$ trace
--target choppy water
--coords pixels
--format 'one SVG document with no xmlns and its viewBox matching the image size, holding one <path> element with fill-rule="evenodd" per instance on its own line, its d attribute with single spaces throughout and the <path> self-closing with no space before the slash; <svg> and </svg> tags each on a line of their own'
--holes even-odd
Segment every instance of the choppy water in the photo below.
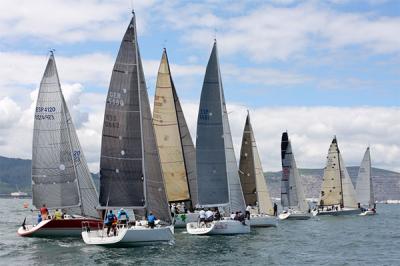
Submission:
<svg viewBox="0 0 400 266">
<path fill-rule="evenodd" d="M 17 236 L 16 231 L 25 216 L 31 215 L 29 211 L 23 208 L 23 202 L 30 201 L 25 199 L 0 199 L 0 265 L 42 265 L 46 264 L 83 265 L 105 265 L 109 264 L 118 265 L 221 265 L 374 265 L 400 265 L 400 205 L 378 205 L 378 215 L 366 217 L 355 216 L 349 217 L 325 217 L 303 221 L 288 221 L 280 222 L 277 228 L 267 228 L 253 229 L 250 235 L 230 236 L 197 237 L 186 234 L 184 230 L 177 230 L 175 244 L 152 247 L 126 248 L 107 248 L 85 245 L 81 239 L 44 239 L 24 238 Z"/>
</svg>

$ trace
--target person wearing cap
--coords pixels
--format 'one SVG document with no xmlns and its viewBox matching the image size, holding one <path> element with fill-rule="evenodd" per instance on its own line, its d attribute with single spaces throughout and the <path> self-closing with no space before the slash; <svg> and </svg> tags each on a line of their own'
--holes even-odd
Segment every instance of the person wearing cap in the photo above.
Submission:
<svg viewBox="0 0 400 266">
<path fill-rule="evenodd" d="M 121 208 L 118 213 L 117 215 L 118 219 L 118 223 L 120 224 L 124 224 L 124 225 L 128 223 L 129 221 L 129 217 L 126 211 L 122 208 Z"/>
</svg>

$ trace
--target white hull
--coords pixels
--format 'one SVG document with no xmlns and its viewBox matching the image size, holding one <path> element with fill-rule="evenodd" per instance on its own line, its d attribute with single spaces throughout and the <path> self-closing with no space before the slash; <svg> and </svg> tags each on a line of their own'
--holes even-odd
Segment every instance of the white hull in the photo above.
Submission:
<svg viewBox="0 0 400 266">
<path fill-rule="evenodd" d="M 312 211 L 313 216 L 327 215 L 331 216 L 335 216 L 352 215 L 357 215 L 361 213 L 361 210 L 357 208 L 344 208 L 340 210 L 326 210 L 322 211 L 318 210 Z"/>
<path fill-rule="evenodd" d="M 236 220 L 231 220 L 227 219 L 225 220 L 221 220 L 215 221 L 205 224 L 203 223 L 199 224 L 196 222 L 188 223 L 186 228 L 188 233 L 194 235 L 226 235 L 245 234 L 250 233 L 250 226 L 246 224 L 244 225 L 240 222 Z"/>
<path fill-rule="evenodd" d="M 196 222 L 198 221 L 198 213 L 181 213 L 183 214 L 178 214 L 174 216 L 175 220 L 174 227 L 177 228 L 186 228 L 186 225 L 187 223 Z"/>
<path fill-rule="evenodd" d="M 253 227 L 276 227 L 276 223 L 277 223 L 276 217 L 267 215 L 251 215 L 250 218 L 250 220 L 246 220 L 250 222 L 250 226 Z"/>
<path fill-rule="evenodd" d="M 116 246 L 140 246 L 156 244 L 165 243 L 171 243 L 174 239 L 174 233 L 173 226 L 157 226 L 152 229 L 152 228 L 145 226 L 139 226 L 133 226 L 128 228 L 126 227 L 118 228 L 117 234 L 118 235 L 114 236 L 111 229 L 110 236 L 107 236 L 107 229 L 97 230 L 92 231 L 88 232 L 84 231 L 82 233 L 82 237 L 85 243 L 91 245 Z"/>
<path fill-rule="evenodd" d="M 278 218 L 281 220 L 306 220 L 310 219 L 312 215 L 311 213 L 299 212 L 292 212 L 288 211 L 290 212 L 285 212 L 278 215 Z"/>
<path fill-rule="evenodd" d="M 376 211 L 368 210 L 365 211 L 359 214 L 360 216 L 364 216 L 375 215 L 376 213 Z"/>
</svg>

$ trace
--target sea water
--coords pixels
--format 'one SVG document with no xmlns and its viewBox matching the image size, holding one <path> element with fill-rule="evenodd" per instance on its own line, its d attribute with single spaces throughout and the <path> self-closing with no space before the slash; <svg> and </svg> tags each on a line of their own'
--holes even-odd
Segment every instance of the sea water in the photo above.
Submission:
<svg viewBox="0 0 400 266">
<path fill-rule="evenodd" d="M 305 221 L 279 221 L 277 228 L 261 228 L 253 229 L 249 235 L 225 236 L 194 236 L 187 234 L 185 230 L 175 230 L 175 244 L 130 248 L 109 248 L 87 245 L 80 239 L 67 238 L 57 239 L 24 238 L 17 235 L 16 231 L 26 216 L 30 218 L 26 221 L 31 221 L 35 214 L 28 209 L 23 208 L 24 202 L 30 203 L 30 199 L 0 199 L 0 265 L 116 265 L 274 265 L 400 265 L 400 205 L 378 205 L 378 214 L 374 216 L 315 217 Z"/>
</svg>

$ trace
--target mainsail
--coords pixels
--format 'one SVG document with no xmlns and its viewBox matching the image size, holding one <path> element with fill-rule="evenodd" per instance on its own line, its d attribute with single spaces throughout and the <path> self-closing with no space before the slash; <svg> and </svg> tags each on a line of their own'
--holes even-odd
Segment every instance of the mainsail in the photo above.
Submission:
<svg viewBox="0 0 400 266">
<path fill-rule="evenodd" d="M 98 196 L 82 150 L 69 112 L 64 98 L 62 93 L 54 57 L 53 53 L 51 53 L 40 86 L 35 113 L 32 154 L 32 180 L 33 202 L 36 208 L 40 208 L 44 203 L 49 208 L 62 208 L 76 214 L 80 214 L 85 216 L 98 217 L 98 214 L 95 208 L 98 203 Z"/>
<path fill-rule="evenodd" d="M 357 203 L 355 199 L 355 192 L 349 175 L 345 166 L 340 152 L 338 147 L 336 137 L 335 137 L 332 142 L 328 152 L 327 164 L 324 170 L 323 180 L 320 199 L 320 206 L 342 205 L 345 207 L 357 208 Z"/>
<path fill-rule="evenodd" d="M 300 176 L 292 150 L 291 143 L 288 136 L 287 132 L 282 133 L 281 146 L 282 171 L 281 192 L 281 203 L 283 207 L 291 208 L 297 210 L 304 212 L 308 211 L 309 207 L 304 196 L 303 187 L 301 183 Z"/>
<path fill-rule="evenodd" d="M 268 187 L 263 172 L 262 166 L 250 120 L 249 113 L 247 116 L 243 134 L 240 156 L 239 170 L 240 178 L 246 205 L 258 205 L 259 213 L 273 215 L 273 208 L 271 199 L 269 195 Z"/>
<path fill-rule="evenodd" d="M 371 167 L 370 148 L 368 147 L 365 153 L 359 169 L 356 187 L 356 193 L 358 201 L 362 206 L 365 206 L 372 207 L 375 202 L 374 196 L 372 179 L 371 172 Z"/>
<path fill-rule="evenodd" d="M 164 49 L 158 73 L 156 89 L 154 102 L 153 119 L 154 128 L 165 182 L 168 200 L 170 202 L 186 201 L 191 200 L 193 207 L 197 202 L 197 191 L 195 157 L 195 150 L 176 91 L 171 75 L 166 49 Z"/>
<path fill-rule="evenodd" d="M 166 222 L 171 221 L 159 158 L 152 122 L 150 107 L 144 75 L 137 39 L 135 16 L 134 14 L 123 38 L 113 70 L 107 97 L 103 128 L 100 167 L 100 205 L 104 207 L 124 207 L 138 210 L 138 212 L 152 212 L 160 219 Z"/>
<path fill-rule="evenodd" d="M 201 95 L 197 125 L 196 154 L 197 159 L 198 195 L 198 201 L 200 206 L 227 206 L 232 211 L 244 210 L 245 205 L 235 157 L 224 96 L 219 66 L 217 51 L 217 44 L 215 42 L 208 62 Z"/>
</svg>

